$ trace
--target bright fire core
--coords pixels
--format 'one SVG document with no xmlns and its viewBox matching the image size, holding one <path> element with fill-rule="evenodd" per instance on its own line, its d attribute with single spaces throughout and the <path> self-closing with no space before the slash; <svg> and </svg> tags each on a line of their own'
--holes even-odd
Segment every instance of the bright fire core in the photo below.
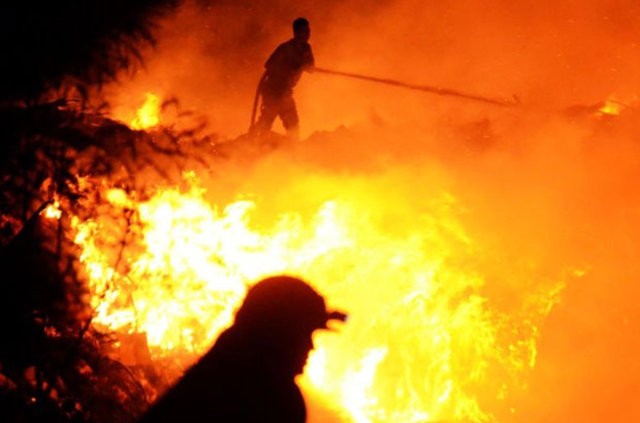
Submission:
<svg viewBox="0 0 640 423">
<path fill-rule="evenodd" d="M 205 201 L 205 192 L 193 174 L 188 174 L 189 188 L 166 187 L 158 190 L 146 200 L 136 200 L 136 194 L 113 188 L 102 191 L 112 210 L 92 221 L 75 221 L 75 242 L 83 249 L 81 259 L 90 281 L 96 324 L 120 332 L 146 334 L 153 359 L 188 352 L 202 355 L 229 324 L 248 286 L 264 276 L 283 272 L 303 276 L 325 296 L 331 306 L 348 311 L 350 320 L 337 332 L 319 333 L 302 382 L 305 391 L 321 398 L 346 421 L 362 422 L 491 421 L 496 403 L 507 403 L 511 390 L 525 388 L 526 373 L 535 365 L 539 323 L 555 300 L 563 284 L 559 281 L 542 293 L 523 295 L 522 308 L 505 312 L 484 293 L 487 282 L 481 271 L 472 265 L 479 250 L 458 218 L 461 208 L 453 194 L 443 192 L 420 202 L 419 210 L 404 210 L 377 203 L 388 194 L 361 182 L 326 176 L 296 183 L 334 194 L 307 210 L 286 210 L 274 216 L 261 215 L 261 199 L 240 200 L 219 208 Z"/>
</svg>

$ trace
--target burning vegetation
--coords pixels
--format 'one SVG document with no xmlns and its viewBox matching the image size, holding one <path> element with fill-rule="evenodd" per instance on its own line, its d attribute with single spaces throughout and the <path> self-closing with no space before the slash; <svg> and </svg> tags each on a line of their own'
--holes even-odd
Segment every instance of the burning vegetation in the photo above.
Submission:
<svg viewBox="0 0 640 423">
<path fill-rule="evenodd" d="M 269 37 L 255 22 L 269 16 L 265 3 L 187 2 L 158 26 L 159 43 L 144 71 L 107 85 L 128 62 L 116 58 L 141 56 L 140 42 L 149 41 L 158 6 L 175 6 L 169 2 L 148 2 L 152 10 L 132 10 L 131 28 L 113 28 L 120 37 L 98 37 L 87 49 L 132 43 L 126 53 L 117 48 L 107 67 L 86 56 L 24 79 L 23 90 L 2 89 L 6 105 L 0 113 L 2 143 L 2 277 L 0 371 L 0 420 L 134 422 L 228 327 L 249 286 L 261 278 L 282 272 L 303 275 L 337 308 L 349 311 L 349 320 L 339 332 L 318 334 L 315 349 L 299 382 L 306 396 L 310 422 L 457 422 L 630 421 L 640 416 L 634 401 L 640 376 L 636 330 L 639 316 L 633 304 L 640 198 L 630 182 L 639 176 L 637 75 L 626 55 L 638 48 L 620 46 L 615 73 L 629 78 L 618 84 L 594 61 L 585 62 L 586 71 L 603 81 L 602 93 L 582 75 L 561 88 L 565 72 L 512 75 L 513 69 L 486 53 L 500 47 L 517 63 L 553 61 L 536 43 L 519 56 L 510 37 L 559 25 L 534 12 L 529 30 L 521 28 L 523 9 L 497 1 L 485 13 L 491 23 L 508 25 L 503 36 L 490 25 L 468 29 L 469 11 L 480 4 L 436 6 L 422 19 L 433 24 L 438 16 L 461 33 L 479 32 L 487 46 L 476 39 L 458 56 L 448 52 L 429 68 L 433 82 L 471 92 L 504 94 L 517 87 L 525 100 L 500 107 L 409 92 L 400 100 L 393 88 L 306 74 L 298 90 L 304 139 L 296 143 L 274 133 L 260 141 L 236 134 L 247 109 Z M 314 26 L 315 56 L 342 69 L 362 70 L 371 46 L 390 45 L 408 35 L 394 24 L 421 1 L 385 2 L 358 16 L 389 39 L 344 30 L 340 49 L 329 41 L 365 2 L 329 2 L 325 11 L 302 3 Z M 626 42 L 639 33 L 590 23 L 598 13 L 571 14 L 558 6 L 560 15 L 575 22 L 557 45 L 562 64 L 573 68 L 584 56 L 562 50 L 587 29 Z M 413 39 L 428 59 L 445 50 L 444 28 L 427 35 L 418 25 Z M 393 70 L 413 81 L 426 79 L 414 70 L 426 61 L 410 59 Z M 193 79 L 208 78 L 211 94 L 187 81 L 175 62 L 192 65 Z M 369 61 L 384 75 L 405 51 Z M 622 25 L 626 20 L 605 2 L 594 2 L 596 9 Z M 588 384 L 609 385 L 612 393 L 598 397 Z M 492 67 L 501 75 L 478 78 L 480 70 Z M 297 15 L 300 10 L 282 1 L 280 11 Z M 533 88 L 534 77 L 545 81 L 544 89 Z M 450 45 L 459 45 L 461 36 L 450 35 Z M 257 41 L 249 47 L 237 48 L 246 39 Z M 349 100 L 336 101 L 327 90 Z M 604 52 L 607 39 L 596 45 Z"/>
</svg>

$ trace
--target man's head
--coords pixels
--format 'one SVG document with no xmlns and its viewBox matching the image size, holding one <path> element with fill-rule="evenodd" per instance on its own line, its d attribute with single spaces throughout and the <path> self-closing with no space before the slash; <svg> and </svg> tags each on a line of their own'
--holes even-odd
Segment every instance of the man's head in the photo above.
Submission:
<svg viewBox="0 0 640 423">
<path fill-rule="evenodd" d="M 293 30 L 294 38 L 305 41 L 308 41 L 310 37 L 310 28 L 309 23 L 307 19 L 302 17 L 299 17 L 293 21 Z"/>
<path fill-rule="evenodd" d="M 328 321 L 335 320 L 345 321 L 347 315 L 337 312 L 329 312 L 326 307 L 324 298 L 304 281 L 294 277 L 281 275 L 267 278 L 262 280 L 250 288 L 241 307 L 236 315 L 235 326 L 255 339 L 259 345 L 275 355 L 274 359 L 283 361 L 282 365 L 290 366 L 290 372 L 295 375 L 301 373 L 306 362 L 308 354 L 313 347 L 312 335 L 315 330 L 328 328 Z"/>
</svg>

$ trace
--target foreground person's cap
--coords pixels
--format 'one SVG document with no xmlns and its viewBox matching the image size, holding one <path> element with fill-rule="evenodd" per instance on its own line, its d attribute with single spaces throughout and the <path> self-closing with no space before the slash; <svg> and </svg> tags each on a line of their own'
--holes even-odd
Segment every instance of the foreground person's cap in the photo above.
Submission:
<svg viewBox="0 0 640 423">
<path fill-rule="evenodd" d="M 334 321 L 346 322 L 347 314 L 340 311 L 331 311 L 327 310 L 324 298 L 302 279 L 285 275 L 278 275 L 261 280 L 249 289 L 243 303 L 236 316 L 236 323 L 245 325 L 294 327 L 308 330 L 321 329 L 330 329 L 329 322 Z"/>
</svg>

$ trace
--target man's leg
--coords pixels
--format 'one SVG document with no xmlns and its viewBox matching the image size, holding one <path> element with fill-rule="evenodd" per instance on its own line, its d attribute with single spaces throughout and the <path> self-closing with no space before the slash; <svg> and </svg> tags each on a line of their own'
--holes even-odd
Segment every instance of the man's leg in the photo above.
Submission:
<svg viewBox="0 0 640 423">
<path fill-rule="evenodd" d="M 270 95 L 266 95 L 262 94 L 262 102 L 260 110 L 260 115 L 258 119 L 251 129 L 251 134 L 260 135 L 270 131 L 274 121 L 278 114 L 279 110 L 279 100 Z"/>
<path fill-rule="evenodd" d="M 292 95 L 290 95 L 283 98 L 282 97 L 280 111 L 279 115 L 282 121 L 283 125 L 287 132 L 288 137 L 294 140 L 299 140 L 299 118 L 295 102 Z"/>
</svg>

